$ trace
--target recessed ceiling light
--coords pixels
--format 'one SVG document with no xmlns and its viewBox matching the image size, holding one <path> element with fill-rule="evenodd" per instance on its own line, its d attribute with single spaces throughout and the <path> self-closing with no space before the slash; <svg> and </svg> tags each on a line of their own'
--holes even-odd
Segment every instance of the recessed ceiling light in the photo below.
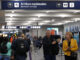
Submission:
<svg viewBox="0 0 80 60">
<path fill-rule="evenodd" d="M 49 13 L 51 11 L 46 11 L 46 13 Z"/>
<path fill-rule="evenodd" d="M 53 22 L 56 20 L 52 19 L 52 23 Z"/>
<path fill-rule="evenodd" d="M 32 22 L 33 21 L 41 20 L 41 18 L 31 18 Z"/>
<path fill-rule="evenodd" d="M 65 21 L 62 23 L 68 23 L 73 22 L 75 21 Z"/>
<path fill-rule="evenodd" d="M 72 13 L 78 13 L 80 11 L 75 11 Z"/>
<path fill-rule="evenodd" d="M 14 13 L 14 11 L 11 12 Z"/>
<path fill-rule="evenodd" d="M 56 24 L 51 24 L 54 25 L 63 25 L 65 23 L 54 23 Z"/>
<path fill-rule="evenodd" d="M 9 20 L 12 21 L 12 19 Z"/>
<path fill-rule="evenodd" d="M 10 17 L 12 18 L 14 16 L 11 15 Z"/>
<path fill-rule="evenodd" d="M 64 17 L 68 17 L 72 15 L 66 14 L 59 14 L 57 15 L 56 16 L 64 18 Z"/>
<path fill-rule="evenodd" d="M 6 27 L 3 25 L 2 28 L 3 29 Z"/>
<path fill-rule="evenodd" d="M 39 25 L 44 25 L 46 23 L 39 23 Z"/>
<path fill-rule="evenodd" d="M 33 21 L 29 21 L 26 23 L 30 24 L 34 22 Z"/>
<path fill-rule="evenodd" d="M 80 18 L 73 18 L 72 20 L 76 22 L 79 21 L 80 21 Z"/>
<path fill-rule="evenodd" d="M 42 21 L 46 23 L 51 22 L 52 21 L 47 20 L 49 21 Z"/>
<path fill-rule="evenodd" d="M 33 18 L 34 22 L 36 19 L 37 18 Z"/>
<path fill-rule="evenodd" d="M 39 19 L 41 16 L 38 16 Z"/>
<path fill-rule="evenodd" d="M 8 23 L 11 23 L 13 21 L 8 21 Z"/>
<path fill-rule="evenodd" d="M 10 22 L 8 22 L 7 25 L 12 25 L 12 23 Z"/>
<path fill-rule="evenodd" d="M 63 25 L 65 23 L 57 23 L 57 25 Z"/>
<path fill-rule="evenodd" d="M 43 17 L 41 16 L 46 16 L 46 14 L 42 13 L 37 13 L 39 14 L 34 14 L 34 16 Z"/>
</svg>

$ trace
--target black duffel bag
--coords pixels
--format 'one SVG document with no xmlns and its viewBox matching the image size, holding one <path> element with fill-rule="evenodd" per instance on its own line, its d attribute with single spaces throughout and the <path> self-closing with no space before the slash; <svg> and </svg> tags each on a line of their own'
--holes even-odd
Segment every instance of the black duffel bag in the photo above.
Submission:
<svg viewBox="0 0 80 60">
<path fill-rule="evenodd" d="M 76 52 L 71 52 L 71 57 L 75 59 L 76 60 L 77 60 L 78 53 Z"/>
</svg>

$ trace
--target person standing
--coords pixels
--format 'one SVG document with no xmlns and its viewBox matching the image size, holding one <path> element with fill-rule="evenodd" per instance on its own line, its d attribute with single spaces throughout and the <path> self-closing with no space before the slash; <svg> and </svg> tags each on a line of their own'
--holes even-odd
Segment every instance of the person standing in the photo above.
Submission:
<svg viewBox="0 0 80 60">
<path fill-rule="evenodd" d="M 47 30 L 46 35 L 43 39 L 43 51 L 45 60 L 56 60 L 56 56 L 59 52 L 59 48 L 58 44 L 60 41 L 60 36 L 55 35 L 51 35 L 51 33 L 52 32 L 48 31 Z"/>
<path fill-rule="evenodd" d="M 3 41 L 0 45 L 0 60 L 10 60 L 11 54 L 11 44 L 8 39 L 7 37 L 3 37 L 2 41 L 3 39 Z"/>
<path fill-rule="evenodd" d="M 63 41 L 63 49 L 65 57 L 65 60 L 77 60 L 77 52 L 78 48 L 77 39 L 76 41 L 73 37 L 73 34 L 71 32 L 67 32 L 65 38 L 66 36 L 66 40 Z"/>
</svg>

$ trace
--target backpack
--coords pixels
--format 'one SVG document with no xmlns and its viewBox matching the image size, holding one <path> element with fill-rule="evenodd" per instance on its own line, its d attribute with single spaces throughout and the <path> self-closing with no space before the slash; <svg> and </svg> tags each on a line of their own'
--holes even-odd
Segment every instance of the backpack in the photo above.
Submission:
<svg viewBox="0 0 80 60">
<path fill-rule="evenodd" d="M 3 43 L 5 42 L 1 43 L 0 50 L 0 52 L 5 54 L 6 53 L 8 52 L 7 43 Z"/>
<path fill-rule="evenodd" d="M 55 55 L 58 55 L 59 53 L 59 44 L 57 42 L 56 44 L 51 46 L 51 53 Z M 59 38 L 61 37 L 57 35 L 55 35 L 51 37 L 53 42 L 54 39 L 55 41 Z"/>
<path fill-rule="evenodd" d="M 16 53 L 22 55 L 26 53 L 28 51 L 27 47 L 27 43 L 26 42 L 28 41 L 22 40 L 18 40 L 16 46 Z"/>
<path fill-rule="evenodd" d="M 50 49 L 51 54 L 56 55 L 60 54 L 59 53 L 59 46 L 60 45 L 56 44 L 51 46 L 51 51 Z"/>
</svg>

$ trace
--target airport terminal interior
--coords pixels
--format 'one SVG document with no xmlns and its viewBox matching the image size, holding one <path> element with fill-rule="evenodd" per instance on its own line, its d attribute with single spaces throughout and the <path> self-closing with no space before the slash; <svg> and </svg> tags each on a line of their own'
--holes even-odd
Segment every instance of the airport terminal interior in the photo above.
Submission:
<svg viewBox="0 0 80 60">
<path fill-rule="evenodd" d="M 63 40 L 65 37 L 66 32 L 72 32 L 73 34 L 73 38 L 77 40 L 78 46 L 79 47 L 78 52 L 78 60 L 80 60 L 79 58 L 80 54 L 80 10 L 74 9 L 60 9 L 46 10 L 48 9 L 42 10 L 35 10 L 35 9 L 33 10 L 29 9 L 31 10 L 27 9 L 29 10 L 25 9 L 14 9 L 6 10 L 8 9 L 4 10 L 0 9 L 0 35 L 1 35 L 5 36 L 3 37 L 8 36 L 8 38 L 11 38 L 12 35 L 16 35 L 16 36 L 22 33 L 29 37 L 31 41 L 31 45 L 30 47 L 31 51 L 27 53 L 27 57 L 26 60 L 44 60 L 43 50 L 43 46 L 39 49 L 34 47 L 33 42 L 33 37 L 42 37 L 42 38 L 46 35 L 46 31 L 51 31 L 53 35 L 60 35 L 61 39 L 59 43 L 59 45 L 61 45 L 63 42 Z M 64 53 L 61 46 L 60 46 L 59 51 L 59 53 L 56 57 L 56 60 L 65 60 L 64 57 Z"/>
<path fill-rule="evenodd" d="M 4 34 L 4 36 L 8 35 L 11 36 L 13 34 L 17 34 L 21 32 L 26 33 L 27 36 L 29 34 L 31 36 L 36 36 L 41 37 L 39 36 L 44 37 L 45 35 L 47 30 L 54 30 L 57 32 L 55 33 L 61 36 L 61 38 L 64 38 L 62 37 L 66 34 L 65 33 L 69 31 L 74 33 L 74 37 L 78 40 L 78 44 L 80 44 L 79 41 L 80 35 L 80 31 L 79 33 L 80 29 L 80 10 L 4 10 L 6 11 L 1 10 L 0 13 L 0 24 L 1 22 L 0 27 L 1 27 L 0 30 L 0 34 Z M 44 60 L 43 57 L 43 52 L 42 47 L 39 51 L 38 49 L 36 53 L 34 50 L 34 47 L 32 47 L 33 51 L 32 49 L 32 60 Z M 62 49 L 57 57 L 58 60 L 62 59 L 64 60 Z M 62 43 L 62 39 L 61 41 L 60 43 Z"/>
</svg>

